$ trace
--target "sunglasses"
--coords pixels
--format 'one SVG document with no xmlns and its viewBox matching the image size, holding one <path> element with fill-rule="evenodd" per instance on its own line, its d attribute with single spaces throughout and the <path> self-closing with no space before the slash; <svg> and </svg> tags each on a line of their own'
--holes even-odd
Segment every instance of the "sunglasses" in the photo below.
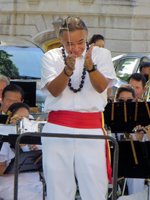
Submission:
<svg viewBox="0 0 150 200">
<path fill-rule="evenodd" d="M 133 102 L 133 99 L 129 99 L 125 100 L 121 99 L 118 99 L 118 102 L 125 102 L 130 103 L 128 102 Z"/>
</svg>

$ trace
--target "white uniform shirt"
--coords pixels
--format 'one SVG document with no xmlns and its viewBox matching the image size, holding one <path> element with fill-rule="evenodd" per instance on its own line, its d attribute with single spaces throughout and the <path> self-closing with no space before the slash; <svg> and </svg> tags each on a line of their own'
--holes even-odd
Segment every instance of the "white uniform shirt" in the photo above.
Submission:
<svg viewBox="0 0 150 200">
<path fill-rule="evenodd" d="M 67 110 L 71 111 L 90 112 L 95 112 L 104 111 L 104 108 L 107 103 L 107 89 L 103 92 L 101 94 L 96 91 L 93 87 L 90 81 L 88 72 L 86 72 L 86 76 L 83 88 L 80 92 L 75 93 L 68 88 L 70 87 L 66 87 L 62 93 L 58 97 L 54 97 L 49 91 L 45 103 L 45 111 L 48 112 L 52 110 Z M 65 66 L 61 48 L 57 48 L 47 52 L 44 56 L 42 62 L 41 84 L 41 88 L 44 89 L 45 85 L 49 82 L 56 78 L 62 71 Z M 108 87 L 110 87 L 115 84 L 116 77 L 113 65 L 110 51 L 104 48 L 94 47 L 92 51 L 92 58 L 98 69 L 104 76 L 112 80 Z M 74 73 L 71 77 L 71 81 L 72 85 L 77 90 L 81 81 L 81 78 L 84 65 L 84 60 L 86 51 L 85 50 L 80 58 L 79 56 L 76 60 Z"/>
<path fill-rule="evenodd" d="M 6 162 L 7 163 L 7 167 L 8 166 L 12 158 L 13 159 L 15 156 L 15 154 L 10 147 L 10 144 L 5 142 L 2 144 L 2 146 L 0 152 L 0 162 Z"/>
</svg>

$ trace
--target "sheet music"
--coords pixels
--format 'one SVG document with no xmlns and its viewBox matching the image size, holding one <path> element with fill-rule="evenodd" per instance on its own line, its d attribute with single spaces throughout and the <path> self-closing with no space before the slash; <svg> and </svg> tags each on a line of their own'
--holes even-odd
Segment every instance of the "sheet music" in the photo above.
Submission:
<svg viewBox="0 0 150 200">
<path fill-rule="evenodd" d="M 0 124 L 0 135 L 8 136 L 10 134 L 19 134 L 27 132 L 38 132 L 40 131 L 39 128 L 40 125 L 43 125 L 47 122 L 45 121 L 38 121 L 30 120 L 26 118 L 23 118 L 20 122 L 20 123 L 18 127 L 15 125 L 10 125 Z M 19 131 L 20 129 L 19 133 L 17 132 L 18 128 L 19 127 Z"/>
<path fill-rule="evenodd" d="M 20 133 L 31 132 L 40 132 L 42 131 L 38 129 L 40 129 L 39 127 L 40 123 L 42 125 L 43 123 L 43 125 L 47 122 L 45 121 L 38 121 L 30 120 L 27 118 L 23 118 L 20 123 Z"/>
<path fill-rule="evenodd" d="M 7 135 L 12 134 L 16 134 L 16 126 L 14 125 L 10 125 L 0 124 L 0 135 Z"/>
</svg>

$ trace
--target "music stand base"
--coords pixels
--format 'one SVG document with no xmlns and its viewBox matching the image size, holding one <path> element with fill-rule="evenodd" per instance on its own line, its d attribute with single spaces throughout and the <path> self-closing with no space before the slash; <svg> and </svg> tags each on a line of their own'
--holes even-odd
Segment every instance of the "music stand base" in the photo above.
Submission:
<svg viewBox="0 0 150 200">
<path fill-rule="evenodd" d="M 147 191 L 147 200 L 150 200 L 150 179 L 146 179 Z"/>
</svg>

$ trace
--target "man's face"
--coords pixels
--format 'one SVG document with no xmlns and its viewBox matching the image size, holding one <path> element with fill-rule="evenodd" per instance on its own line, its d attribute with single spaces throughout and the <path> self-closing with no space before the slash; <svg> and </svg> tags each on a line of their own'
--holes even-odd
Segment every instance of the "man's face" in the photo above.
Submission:
<svg viewBox="0 0 150 200">
<path fill-rule="evenodd" d="M 5 94 L 4 98 L 2 99 L 1 108 L 3 112 L 7 112 L 8 108 L 14 103 L 21 102 L 23 101 L 22 98 L 21 94 L 19 92 L 15 92 L 7 91 Z"/>
<path fill-rule="evenodd" d="M 150 66 L 146 66 L 148 67 L 143 67 L 141 70 L 141 74 L 146 75 L 150 75 Z"/>
<path fill-rule="evenodd" d="M 133 79 L 130 79 L 129 84 L 134 88 L 136 96 L 136 98 L 142 98 L 143 95 L 145 91 L 145 87 L 143 87 L 142 81 L 138 81 Z"/>
<path fill-rule="evenodd" d="M 87 33 L 87 31 L 83 30 L 77 30 L 72 32 L 66 31 L 64 31 L 62 36 L 61 37 L 61 41 L 64 46 L 64 47 L 69 55 L 73 55 L 75 57 L 80 57 L 85 49 L 86 45 Z"/>
</svg>

